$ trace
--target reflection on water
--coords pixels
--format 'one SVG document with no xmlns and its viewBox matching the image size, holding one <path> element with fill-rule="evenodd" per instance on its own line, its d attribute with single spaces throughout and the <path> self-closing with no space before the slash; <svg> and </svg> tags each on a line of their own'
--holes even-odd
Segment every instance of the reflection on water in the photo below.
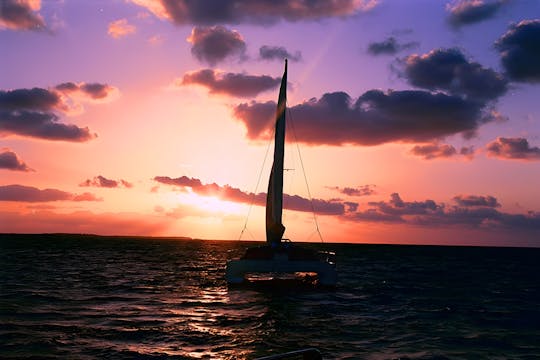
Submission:
<svg viewBox="0 0 540 360">
<path fill-rule="evenodd" d="M 503 358 L 540 357 L 537 340 L 540 336 L 540 289 L 534 276 L 540 268 L 537 262 L 539 251 L 509 252 L 364 246 L 337 246 L 340 283 L 336 291 L 311 291 L 303 289 L 228 288 L 223 278 L 226 258 L 242 253 L 245 245 L 232 242 L 192 241 L 171 241 L 151 239 L 56 238 L 11 239 L 3 237 L 0 259 L 0 358 L 28 359 L 32 357 L 71 359 L 247 359 L 308 347 L 318 347 L 326 359 L 455 358 L 492 358 L 494 353 Z"/>
</svg>

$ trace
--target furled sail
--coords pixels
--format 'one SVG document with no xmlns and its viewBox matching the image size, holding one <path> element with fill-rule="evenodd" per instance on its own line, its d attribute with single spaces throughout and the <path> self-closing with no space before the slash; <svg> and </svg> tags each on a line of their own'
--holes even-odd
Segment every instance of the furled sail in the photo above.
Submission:
<svg viewBox="0 0 540 360">
<path fill-rule="evenodd" d="M 282 223 L 283 191 L 284 154 L 285 136 L 286 97 L 287 77 L 287 60 L 285 60 L 285 68 L 280 87 L 278 102 L 276 111 L 275 134 L 274 155 L 273 164 L 270 176 L 267 195 L 266 212 L 266 236 L 268 244 L 275 244 L 280 243 L 285 230 L 285 228 Z"/>
</svg>

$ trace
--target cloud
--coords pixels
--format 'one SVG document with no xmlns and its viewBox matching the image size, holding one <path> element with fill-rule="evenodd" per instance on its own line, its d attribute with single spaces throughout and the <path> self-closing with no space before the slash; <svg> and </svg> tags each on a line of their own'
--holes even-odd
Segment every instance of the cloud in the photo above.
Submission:
<svg viewBox="0 0 540 360">
<path fill-rule="evenodd" d="M 43 189 L 43 190 L 33 187 L 15 184 L 13 185 L 6 185 L 0 186 L 0 201 L 27 202 L 40 202 L 63 201 L 101 201 L 91 193 L 75 194 L 56 189 Z"/>
<path fill-rule="evenodd" d="M 519 231 L 527 231 L 540 232 L 540 213 L 531 211 L 525 214 L 511 214 L 500 212 L 494 208 L 500 206 L 493 196 L 458 195 L 454 199 L 460 206 L 451 206 L 431 200 L 407 202 L 402 200 L 398 193 L 393 193 L 389 201 L 369 202 L 368 208 L 352 213 L 345 214 L 342 219 L 355 222 L 374 222 L 397 223 L 435 228 L 457 226 L 490 230 L 507 229 Z"/>
<path fill-rule="evenodd" d="M 85 187 L 92 187 L 113 188 L 117 188 L 121 187 L 130 188 L 134 185 L 122 179 L 118 180 L 114 180 L 108 179 L 100 175 L 98 175 L 92 179 L 88 179 L 83 182 L 78 186 Z"/>
<path fill-rule="evenodd" d="M 277 46 L 271 46 L 263 45 L 259 50 L 259 55 L 260 59 L 267 60 L 276 60 L 283 61 L 285 58 L 293 62 L 297 62 L 301 60 L 302 56 L 300 51 L 296 51 L 294 54 L 287 51 L 285 47 Z"/>
<path fill-rule="evenodd" d="M 426 54 L 420 55 L 414 54 L 405 58 L 403 62 L 403 69 L 401 75 L 405 77 L 413 86 L 431 90 L 441 90 L 457 96 L 464 96 L 465 98 L 482 102 L 493 100 L 506 93 L 508 84 L 507 80 L 500 74 L 491 69 L 485 68 L 478 63 L 469 61 L 459 49 L 453 48 L 451 49 L 436 49 Z"/>
<path fill-rule="evenodd" d="M 392 142 L 429 142 L 456 134 L 471 136 L 482 123 L 496 120 L 491 114 L 483 111 L 481 104 L 457 96 L 421 91 L 390 91 L 386 93 L 379 90 L 370 90 L 363 94 L 353 103 L 349 95 L 343 92 L 326 93 L 319 99 L 313 99 L 290 108 L 290 112 L 294 120 L 296 137 L 298 141 L 312 145 L 342 145 L 347 144 L 371 146 Z M 233 108 L 233 115 L 245 125 L 248 139 L 267 139 L 272 135 L 271 126 L 277 105 L 272 101 L 244 103 Z"/>
<path fill-rule="evenodd" d="M 27 111 L 0 111 L 0 134 L 17 135 L 26 137 L 30 137 L 48 140 L 56 140 L 76 142 L 82 142 L 90 140 L 98 135 L 90 133 L 88 127 L 82 128 L 75 125 L 58 123 L 58 117 L 52 113 L 46 113 Z"/>
<path fill-rule="evenodd" d="M 75 93 L 79 93 L 86 100 L 107 100 L 115 96 L 118 91 L 118 89 L 114 87 L 107 84 L 95 83 L 87 83 L 83 82 L 79 83 L 70 82 L 66 82 L 55 86 L 55 90 L 59 91 L 61 93 L 71 95 Z"/>
<path fill-rule="evenodd" d="M 369 54 L 376 55 L 393 55 L 401 51 L 413 48 L 418 46 L 418 42 L 410 42 L 402 44 L 399 44 L 395 37 L 390 37 L 380 42 L 373 42 L 369 44 L 367 50 Z"/>
<path fill-rule="evenodd" d="M 210 184 L 204 184 L 198 179 L 184 176 L 177 178 L 172 178 L 164 176 L 156 176 L 153 180 L 163 184 L 177 186 L 183 189 L 190 188 L 194 193 L 204 196 L 213 196 L 223 200 L 241 203 L 258 205 L 259 206 L 266 206 L 266 193 L 261 193 L 256 194 L 244 192 L 240 189 L 234 188 L 228 185 L 221 186 L 214 183 Z M 313 203 L 308 199 L 295 195 L 284 194 L 283 199 L 283 207 L 286 209 L 304 212 L 311 212 L 314 208 L 318 215 L 340 215 L 345 213 L 354 203 L 345 203 L 337 201 L 317 199 L 313 199 Z"/>
<path fill-rule="evenodd" d="M 136 27 L 133 25 L 129 24 L 127 19 L 123 18 L 115 21 L 112 21 L 108 26 L 108 34 L 112 37 L 116 39 L 132 34 L 136 32 Z"/>
<path fill-rule="evenodd" d="M 525 160 L 536 161 L 540 160 L 540 147 L 531 147 L 526 138 L 510 138 L 498 137 L 497 139 L 487 144 L 486 149 L 489 156 L 510 160 Z"/>
<path fill-rule="evenodd" d="M 427 160 L 438 158 L 448 158 L 456 155 L 457 152 L 454 146 L 446 144 L 430 143 L 432 144 L 420 145 L 415 145 L 411 150 L 411 154 L 422 157 Z"/>
<path fill-rule="evenodd" d="M 27 164 L 22 161 L 16 154 L 16 153 L 7 148 L 2 148 L 0 151 L 0 169 L 4 169 L 16 171 L 21 171 L 25 172 L 34 171 L 34 170 L 28 167 Z"/>
<path fill-rule="evenodd" d="M 493 207 L 493 208 L 502 206 L 498 202 L 496 198 L 492 196 L 465 195 L 456 195 L 453 199 L 459 206 L 468 207 Z"/>
<path fill-rule="evenodd" d="M 499 50 L 502 64 L 510 78 L 515 81 L 534 83 L 540 82 L 540 19 L 524 20 L 516 24 L 512 24 L 504 35 L 496 41 L 495 47 Z"/>
<path fill-rule="evenodd" d="M 223 61 L 227 58 L 237 57 L 241 59 L 245 58 L 246 45 L 242 37 L 238 31 L 230 30 L 222 26 L 214 26 L 212 27 L 194 27 L 187 41 L 192 44 L 191 52 L 199 61 L 207 63 L 212 66 Z"/>
<path fill-rule="evenodd" d="M 248 23 L 258 25 L 262 25 L 283 20 L 293 22 L 307 20 L 317 20 L 332 17 L 347 17 L 364 11 L 368 11 L 375 7 L 379 2 L 378 0 L 298 0 L 269 2 L 265 0 L 200 0 L 196 1 L 182 0 L 130 0 L 135 4 L 145 7 L 156 16 L 169 20 L 178 25 L 192 24 L 199 25 L 230 24 Z"/>
<path fill-rule="evenodd" d="M 367 196 L 371 195 L 376 194 L 375 187 L 375 185 L 361 185 L 363 186 L 351 187 L 343 187 L 343 188 L 335 186 L 336 187 L 326 187 L 328 188 L 339 192 L 342 194 L 349 196 Z"/>
<path fill-rule="evenodd" d="M 483 21 L 494 17 L 506 0 L 456 0 L 446 5 L 446 9 L 449 14 L 449 23 L 456 27 L 472 24 Z"/>
<path fill-rule="evenodd" d="M 23 30 L 42 31 L 48 29 L 41 15 L 36 11 L 39 11 L 41 7 L 41 0 L 2 0 L 0 3 L 0 29 L 4 28 L 14 30 Z"/>
<path fill-rule="evenodd" d="M 281 79 L 263 75 L 259 76 L 235 73 L 222 73 L 209 69 L 205 69 L 185 74 L 181 83 L 183 85 L 187 85 L 194 84 L 203 86 L 209 89 L 210 93 L 241 97 L 256 97 L 259 93 L 273 89 L 279 86 Z"/>
<path fill-rule="evenodd" d="M 96 137 L 87 127 L 82 128 L 72 124 L 59 123 L 60 113 L 66 114 L 74 111 L 78 112 L 82 111 L 81 101 L 106 101 L 118 94 L 118 89 L 105 84 L 93 83 L 81 83 L 77 84 L 69 82 L 58 85 L 52 89 L 36 88 L 28 89 L 0 90 L 0 135 L 14 135 L 37 138 L 48 140 L 57 140 L 77 142 L 82 142 L 90 140 Z"/>
</svg>

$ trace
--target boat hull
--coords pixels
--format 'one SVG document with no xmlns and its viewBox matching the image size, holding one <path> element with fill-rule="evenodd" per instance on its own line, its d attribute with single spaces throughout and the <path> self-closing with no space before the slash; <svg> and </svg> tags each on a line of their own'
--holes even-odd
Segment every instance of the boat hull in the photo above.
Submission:
<svg viewBox="0 0 540 360">
<path fill-rule="evenodd" d="M 246 282 L 246 275 L 256 273 L 260 274 L 265 273 L 271 274 L 278 273 L 284 274 L 299 273 L 317 273 L 318 283 L 323 286 L 335 286 L 337 282 L 337 274 L 334 265 L 328 262 L 313 260 L 296 260 L 292 261 L 285 257 L 276 256 L 272 259 L 267 260 L 257 259 L 246 259 L 232 260 L 228 261 L 226 271 L 226 279 L 229 284 L 240 284 Z"/>
</svg>

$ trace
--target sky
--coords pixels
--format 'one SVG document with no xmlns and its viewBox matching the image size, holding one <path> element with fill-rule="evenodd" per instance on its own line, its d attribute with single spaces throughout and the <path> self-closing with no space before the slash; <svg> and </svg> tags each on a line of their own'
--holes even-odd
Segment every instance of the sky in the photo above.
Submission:
<svg viewBox="0 0 540 360">
<path fill-rule="evenodd" d="M 294 241 L 540 247 L 540 2 L 535 0 L 330 0 L 221 0 L 41 0 L 0 0 L 0 233 L 88 233 L 106 235 L 177 236 L 207 239 L 264 240 L 264 200 L 271 163 L 273 119 L 285 57 L 289 60 L 283 221 L 287 237 Z"/>
</svg>

